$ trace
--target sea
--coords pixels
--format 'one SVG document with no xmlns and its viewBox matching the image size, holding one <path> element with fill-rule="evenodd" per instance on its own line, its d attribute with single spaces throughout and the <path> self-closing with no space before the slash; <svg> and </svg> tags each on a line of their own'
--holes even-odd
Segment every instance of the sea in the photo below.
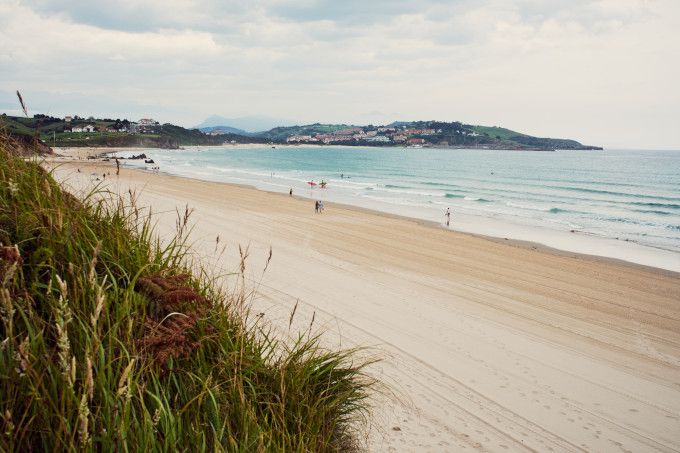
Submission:
<svg viewBox="0 0 680 453">
<path fill-rule="evenodd" d="M 649 265 L 680 270 L 680 151 L 623 150 L 581 151 L 568 150 L 551 152 L 453 149 L 320 146 L 256 146 L 248 145 L 167 150 L 149 149 L 143 151 L 163 173 L 211 181 L 250 185 L 262 190 L 286 193 L 292 188 L 294 195 L 316 200 L 342 203 L 437 223 L 446 228 L 444 214 L 447 208 L 453 212 L 449 228 L 473 233 L 542 243 L 559 249 L 614 257 Z M 126 165 L 146 166 L 142 161 L 126 161 Z"/>
</svg>

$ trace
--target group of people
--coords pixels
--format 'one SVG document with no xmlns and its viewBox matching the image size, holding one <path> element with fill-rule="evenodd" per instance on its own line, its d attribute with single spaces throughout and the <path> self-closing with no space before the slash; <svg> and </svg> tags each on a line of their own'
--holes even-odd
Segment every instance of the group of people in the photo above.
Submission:
<svg viewBox="0 0 680 453">
<path fill-rule="evenodd" d="M 324 205 L 322 201 L 318 201 L 318 199 L 315 203 L 315 213 L 323 213 L 324 209 Z"/>
</svg>

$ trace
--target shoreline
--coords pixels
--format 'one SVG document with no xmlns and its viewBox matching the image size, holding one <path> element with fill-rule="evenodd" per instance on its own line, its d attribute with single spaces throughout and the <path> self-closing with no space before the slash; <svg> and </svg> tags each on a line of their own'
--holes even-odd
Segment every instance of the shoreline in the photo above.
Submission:
<svg viewBox="0 0 680 453">
<path fill-rule="evenodd" d="M 326 204 L 373 214 L 414 221 L 420 224 L 503 243 L 511 243 L 525 248 L 546 250 L 551 253 L 577 257 L 589 257 L 594 260 L 605 260 L 680 274 L 680 253 L 631 241 L 625 241 L 593 235 L 585 232 L 553 230 L 543 227 L 525 225 L 466 214 L 455 214 L 452 228 L 447 228 L 440 222 L 422 217 L 388 211 L 379 207 L 369 207 L 343 202 L 323 200 Z M 287 194 L 249 184 L 242 184 L 231 182 L 206 180 L 167 173 L 161 171 L 162 176 L 219 184 L 223 184 L 249 188 L 266 193 L 281 195 L 287 198 Z M 133 152 L 147 150 L 149 148 L 112 148 L 109 154 L 119 152 Z M 100 160 L 88 159 L 87 165 L 114 165 Z M 93 156 L 100 155 L 97 148 L 88 148 L 85 152 Z M 317 197 L 294 194 L 294 197 L 311 201 Z M 145 169 L 125 166 L 125 169 L 148 173 Z M 66 148 L 65 151 L 80 151 L 79 148 Z M 54 159 L 58 162 L 69 162 L 65 160 Z M 82 163 L 75 159 L 72 163 Z"/>
<path fill-rule="evenodd" d="M 120 176 L 96 182 L 90 171 L 116 171 L 108 162 L 77 162 L 57 167 L 53 174 L 76 194 L 90 192 L 95 185 L 126 197 L 129 189 L 139 196 L 138 206 L 150 206 L 159 235 L 171 238 L 178 213 L 192 208 L 192 256 L 233 289 L 237 284 L 230 275 L 239 266 L 242 251 L 249 256 L 245 282 L 252 294 L 249 300 L 252 316 L 287 339 L 299 332 L 323 333 L 323 344 L 331 348 L 369 348 L 365 354 L 382 359 L 367 370 L 387 388 L 374 397 L 370 431 L 366 434 L 370 451 L 458 451 L 462 449 L 560 451 L 578 449 L 605 452 L 619 447 L 634 451 L 672 451 L 680 448 L 680 279 L 676 273 L 617 261 L 555 251 L 515 241 L 496 240 L 444 229 L 422 221 L 329 202 L 324 214 L 315 214 L 308 199 L 247 187 L 151 173 L 122 166 Z"/>
</svg>

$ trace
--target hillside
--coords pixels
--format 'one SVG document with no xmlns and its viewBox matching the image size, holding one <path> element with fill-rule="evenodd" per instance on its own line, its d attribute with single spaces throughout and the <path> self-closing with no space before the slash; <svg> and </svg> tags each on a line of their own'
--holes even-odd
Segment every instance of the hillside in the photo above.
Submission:
<svg viewBox="0 0 680 453">
<path fill-rule="evenodd" d="M 277 142 L 284 142 L 318 144 L 334 144 L 372 146 L 412 146 L 522 150 L 589 149 L 602 149 L 598 147 L 584 145 L 574 140 L 535 137 L 502 128 L 470 125 L 457 122 L 414 121 L 410 122 L 395 122 L 385 126 L 357 126 L 341 124 L 322 124 L 318 123 L 302 126 L 280 127 L 253 136 Z"/>
<path fill-rule="evenodd" d="M 478 126 L 471 126 L 472 130 L 487 137 L 495 138 L 508 143 L 515 143 L 521 146 L 540 148 L 555 149 L 600 149 L 597 147 L 583 145 L 577 141 L 568 139 L 541 138 L 519 133 L 508 129 L 498 127 Z"/>
<path fill-rule="evenodd" d="M 188 129 L 170 124 L 138 124 L 127 120 L 111 119 L 82 118 L 76 117 L 68 120 L 38 114 L 31 118 L 4 115 L 0 116 L 0 127 L 13 137 L 25 137 L 38 138 L 48 145 L 55 147 L 75 147 L 82 146 L 105 147 L 141 147 L 174 148 L 193 145 L 221 145 L 225 143 L 247 143 L 264 141 L 263 139 L 249 138 L 239 134 L 208 135 L 196 129 Z M 92 130 L 77 132 L 72 130 L 91 126 Z"/>
<path fill-rule="evenodd" d="M 262 137 L 275 142 L 285 142 L 290 136 L 303 135 L 330 134 L 338 130 L 341 130 L 350 127 L 349 125 L 339 124 L 324 124 L 316 123 L 314 124 L 297 126 L 281 127 L 277 127 L 270 130 L 254 134 L 257 137 Z"/>
<path fill-rule="evenodd" d="M 161 124 L 148 119 L 136 123 L 121 119 L 69 118 L 69 120 L 40 115 L 29 118 L 1 115 L 0 126 L 13 136 L 37 138 L 51 146 L 140 147 L 175 148 L 193 145 L 214 145 L 252 143 L 277 143 L 334 144 L 365 146 L 403 146 L 519 150 L 589 150 L 602 148 L 582 144 L 577 141 L 568 139 L 536 137 L 503 128 L 464 124 L 459 122 L 422 121 L 396 122 L 383 126 L 361 126 L 342 124 L 315 124 L 278 127 L 265 131 L 253 133 L 229 126 L 206 126 L 202 130 L 185 128 L 167 123 Z"/>
</svg>

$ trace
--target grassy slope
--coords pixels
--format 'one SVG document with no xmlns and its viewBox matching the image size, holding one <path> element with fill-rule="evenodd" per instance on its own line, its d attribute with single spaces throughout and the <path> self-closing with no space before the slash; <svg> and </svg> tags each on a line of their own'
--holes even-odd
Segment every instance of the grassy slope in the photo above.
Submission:
<svg viewBox="0 0 680 453">
<path fill-rule="evenodd" d="M 297 342 L 280 342 L 254 320 L 246 321 L 245 290 L 226 296 L 215 291 L 204 275 L 190 274 L 184 242 L 188 215 L 182 216 L 176 240 L 162 244 L 155 239 L 147 216 L 132 202 L 98 192 L 81 202 L 64 192 L 39 165 L 8 155 L 0 138 L 0 402 L 0 451 L 73 451 L 77 450 L 118 451 L 337 451 L 353 448 L 355 423 L 364 416 L 370 383 L 353 359 L 353 352 L 322 351 L 314 337 L 300 336 Z"/>
<path fill-rule="evenodd" d="M 583 147 L 583 145 L 575 140 L 565 139 L 559 139 L 536 137 L 520 133 L 504 128 L 499 127 L 481 126 L 470 126 L 472 130 L 482 135 L 486 134 L 490 137 L 494 138 L 498 137 L 504 141 L 524 146 L 535 147 L 537 148 L 576 149 Z"/>
<path fill-rule="evenodd" d="M 341 124 L 318 124 L 284 127 L 278 127 L 265 132 L 258 133 L 253 135 L 275 141 L 285 141 L 288 136 L 293 135 L 300 135 L 323 134 L 329 133 L 352 126 Z"/>
</svg>

